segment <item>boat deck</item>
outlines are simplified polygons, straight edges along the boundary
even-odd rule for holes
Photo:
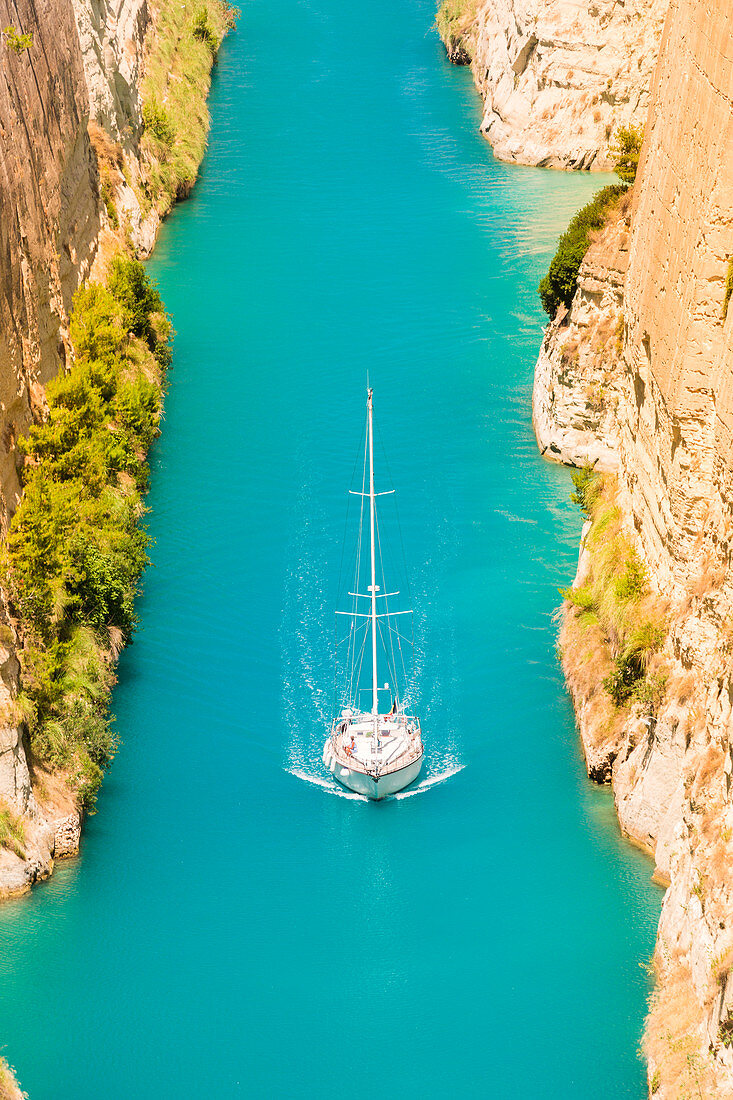
[[[334,723],[331,739],[337,761],[347,768],[355,768],[369,774],[386,775],[402,769],[422,755],[423,751],[419,722],[416,718],[403,715],[383,715],[377,716],[361,714],[347,717],[343,716]]]

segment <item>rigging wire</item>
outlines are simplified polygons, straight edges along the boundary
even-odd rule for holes
[[[360,581],[362,552],[365,491],[368,447],[368,434],[365,427],[364,442],[364,450],[358,536],[356,556],[353,593],[358,593]],[[349,680],[349,699],[354,700],[355,685],[360,680],[366,634],[360,656],[358,674],[355,682],[356,644],[356,632],[352,627],[353,645],[351,652],[351,660]],[[357,595],[353,595],[353,613],[357,612]]]
[[[364,428],[354,463],[351,480],[353,485],[363,439],[363,458],[357,542],[349,570],[354,577],[352,619],[348,636],[339,640],[337,624],[334,628],[334,648],[336,656],[334,682],[334,704],[339,709],[338,652],[345,644],[347,648],[343,669],[345,676],[342,693],[342,706],[344,698],[359,710],[358,696],[366,648],[371,625],[368,619],[360,626],[356,626],[364,547],[363,535],[367,477],[368,445],[368,410]],[[377,620],[378,633],[390,678],[394,684],[395,696],[399,701],[396,648],[399,654],[405,691],[408,692],[408,673],[402,643],[414,646],[414,619],[411,619],[413,642],[390,623],[389,599],[385,590],[383,591],[385,618]],[[382,544],[377,507],[375,502],[375,535],[379,558],[380,579],[382,587],[386,587]],[[395,508],[402,555],[403,573],[408,595],[411,594],[403,534],[395,497]],[[346,552],[346,539],[349,523],[349,511],[348,507],[342,543],[338,586],[339,598],[342,590]],[[377,422],[376,431],[380,449],[387,470],[390,483],[394,485],[381,433]],[[388,629],[385,636],[383,621]]]
[[[413,601],[403,536],[402,526],[399,515],[398,494],[395,490],[395,510],[402,554],[402,562],[408,598],[411,604]],[[376,428],[379,444],[385,464],[390,484],[395,488],[395,484],[387,456],[386,450],[380,428],[378,422]]]

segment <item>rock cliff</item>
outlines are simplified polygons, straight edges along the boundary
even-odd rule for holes
[[[650,665],[658,692],[614,708],[601,681],[613,667],[608,636],[604,655],[571,603],[567,604],[561,639],[564,664],[591,775],[612,779],[622,830],[654,854],[659,880],[669,884],[661,916],[655,962],[657,981],[646,1036],[651,1094],[662,1100],[692,1095],[733,1097],[733,681],[733,310],[728,309],[733,283],[733,8],[703,0],[672,0],[660,51],[626,247],[616,249],[618,259],[602,264],[590,249],[570,315],[549,327],[538,365],[535,422],[542,439],[555,440],[561,459],[575,461],[605,445],[617,455],[617,483],[606,482],[622,533],[644,562],[658,621],[664,624],[664,638]],[[567,428],[588,420],[588,404],[583,404],[583,381],[607,371],[613,396],[580,444]],[[623,317],[618,357],[593,347],[593,329],[582,322],[601,301],[608,317]],[[574,401],[554,398],[568,341],[580,338]],[[582,588],[592,573],[598,538],[582,552],[576,585]],[[624,262],[628,266],[619,314],[618,279]],[[588,281],[594,270],[602,277],[588,302]],[[617,231],[612,226],[593,248],[603,250]]]
[[[679,1095],[687,1063],[678,1068],[680,1044],[690,1044],[696,1072],[710,1096],[733,1096],[732,998],[733,926],[733,809],[730,798],[733,728],[733,667],[730,625],[733,608],[733,313],[728,311],[733,257],[733,9],[704,0],[672,0],[656,75],[646,143],[636,193],[624,307],[626,334],[624,353],[629,395],[619,421],[624,508],[658,589],[670,602],[670,687],[658,721],[655,745],[643,770],[632,757],[619,769],[617,803],[631,833],[645,827],[671,882],[662,913],[657,954],[659,993],[650,1021],[648,1049],[660,1099]],[[685,1005],[691,1021],[670,1043],[669,1026]]]
[[[33,35],[33,48],[17,53],[2,45],[0,55],[4,78],[0,84],[0,189],[3,199],[0,211],[0,449],[0,532],[4,533],[21,495],[15,441],[43,411],[44,387],[70,355],[68,320],[73,294],[92,269],[101,224],[97,175],[87,130],[88,96],[73,12],[67,0],[0,0],[0,24]],[[53,801],[43,807],[33,798],[22,728],[16,710],[19,670],[13,627],[3,601],[0,607],[0,796],[15,812],[29,815],[27,860],[5,849],[0,854],[0,892],[15,893],[49,870],[59,818]],[[67,818],[74,809],[64,804],[60,817]]]
[[[588,250],[578,273],[578,288],[569,310],[562,310],[546,329],[536,366],[533,393],[533,423],[542,456],[573,466],[582,466],[586,461],[599,470],[614,470],[618,464],[618,446],[615,411],[620,397],[618,390],[620,382],[619,359],[623,327],[622,314],[623,287],[628,257],[629,225],[628,196],[623,196],[622,206],[614,212],[603,231],[598,234]]]
[[[147,0],[72,0],[88,91],[90,116],[112,139],[130,150],[136,150],[142,131],[142,103],[139,89],[143,67],[145,34],[150,18]]]
[[[471,62],[474,79],[485,103],[481,127],[499,159],[523,164],[572,169],[609,169],[608,144],[613,132],[621,125],[643,122],[647,112],[650,86],[668,0],[595,0],[590,4],[577,0],[485,0],[459,19],[460,34],[452,35],[444,18],[438,21],[451,58],[459,63]]]
[[[4,532],[18,499],[20,490],[14,444],[43,406],[43,385],[55,374],[69,352],[68,314],[73,294],[92,266],[100,225],[96,178],[87,130],[88,106],[85,80],[72,9],[66,0],[0,0],[0,26],[13,26],[34,36],[34,48],[17,54],[3,45],[0,50],[4,78],[0,84],[0,189],[3,199],[0,215],[0,497],[0,531]]]

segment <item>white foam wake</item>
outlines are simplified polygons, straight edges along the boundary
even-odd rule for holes
[[[319,787],[329,793],[347,799],[363,801],[368,801],[365,797],[355,792],[347,790],[325,776],[319,776],[311,774],[300,768],[286,768],[285,770],[295,777],[306,782]]]
[[[346,789],[324,775],[315,775],[302,768],[286,768],[285,770],[295,777],[318,787],[329,793],[346,799],[362,801],[370,801],[367,797]],[[454,765],[441,773],[427,776],[423,780],[407,789],[388,796],[384,800],[394,799],[399,800],[422,793],[444,782],[462,770],[465,765]]]
[[[392,797],[398,800],[410,797],[417,794],[423,793],[433,787],[443,783],[456,774],[463,770],[466,765],[455,765],[440,773],[428,776],[417,784],[395,794]]]

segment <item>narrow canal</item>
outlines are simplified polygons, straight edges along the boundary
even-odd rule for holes
[[[502,166],[477,133],[478,103],[468,73],[450,68],[432,28],[433,0],[377,0],[360,6],[332,0],[248,0],[214,77],[210,150],[194,197],[171,216],[151,266],[178,330],[164,434],[154,451],[150,525],[155,540],[135,644],[123,657],[114,703],[123,746],[85,835],[82,855],[29,898],[2,907],[0,1034],[32,1100],[160,1100],[165,1097],[351,1097],[642,1098],[644,1073],[637,1057],[660,894],[650,884],[651,865],[618,836],[610,797],[586,782],[555,656],[552,611],[574,568],[580,523],[568,500],[569,476],[538,458],[530,425],[531,379],[542,319],[535,288],[569,215],[600,185],[598,179]],[[429,752],[423,790],[378,806],[336,796],[319,784],[323,721],[331,699],[333,615],[348,484],[362,427],[367,370],[395,484],[417,617],[417,695]]]

